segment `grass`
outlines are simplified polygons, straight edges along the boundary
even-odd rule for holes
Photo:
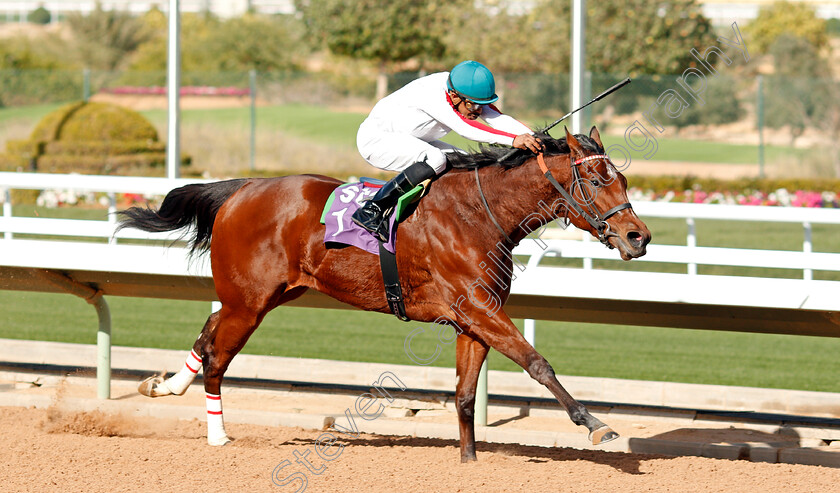
[[[536,347],[561,374],[840,392],[838,379],[840,339],[643,327],[538,321]],[[413,364],[403,350],[406,336],[421,324],[401,322],[390,316],[351,310],[323,310],[283,307],[270,313],[245,347],[244,353],[400,364]],[[0,291],[0,337],[94,344],[96,313],[82,300],[69,295]],[[209,303],[109,297],[113,321],[113,344],[118,345],[188,350],[209,314]],[[697,221],[699,245],[800,250],[802,233],[798,225],[712,221]],[[686,223],[671,219],[646,219],[658,244],[685,244]],[[102,210],[49,209],[20,205],[15,207],[15,215],[87,218],[102,218]],[[818,251],[840,252],[840,238],[830,227],[814,227],[814,248]],[[684,272],[685,266],[601,261],[595,267]],[[412,341],[417,355],[431,354],[436,337],[430,330]],[[497,353],[491,352],[490,369],[515,371],[518,367]],[[454,345],[448,345],[434,365],[454,366]],[[780,274],[772,269],[756,269],[751,275],[776,276]],[[722,274],[738,274],[737,270],[721,267],[708,267]],[[801,271],[789,271],[789,277],[801,277]],[[838,281],[837,273],[821,273]],[[563,262],[547,258],[548,263]]]
[[[355,153],[355,137],[359,124],[365,119],[365,114],[342,111],[334,111],[321,106],[294,104],[257,108],[256,123],[258,135],[267,132],[277,137],[278,132],[339,151],[350,151]],[[659,138],[657,151],[653,158],[658,161],[678,161],[732,164],[756,164],[758,160],[758,148],[752,145],[730,144],[695,140],[680,138]],[[241,139],[248,139],[250,116],[248,108],[213,110],[192,110],[182,112],[182,125],[186,128],[200,124],[227,127],[238,131]],[[766,163],[783,162],[800,163],[810,153],[784,146],[767,145],[764,150]],[[465,149],[476,149],[478,144],[452,133],[442,140]],[[162,111],[144,112],[160,128],[165,128],[166,113]],[[606,144],[624,144],[620,137],[605,136]],[[553,129],[554,137],[562,136],[562,129]],[[186,152],[195,152],[185,143]],[[535,122],[527,122],[535,128],[540,125]],[[359,161],[358,156],[352,155],[349,159]],[[281,157],[274,153],[274,160]],[[262,152],[258,144],[258,154]]]
[[[791,336],[540,321],[537,325],[536,346],[560,374],[696,383],[782,388],[839,392],[840,384],[836,378],[840,365],[836,355],[840,348],[840,339]],[[413,364],[403,351],[404,339],[419,323],[402,323],[391,316],[357,311],[282,307],[269,314],[242,351],[251,354],[399,364]],[[95,344],[97,323],[94,312],[83,300],[67,295],[0,291],[0,337]],[[113,321],[112,343],[117,345],[189,350],[209,313],[209,303],[109,297]],[[492,352],[488,363],[491,369],[515,371],[519,368],[496,352]],[[413,348],[418,355],[431,354],[431,333],[427,332],[414,340]],[[445,346],[435,366],[454,366],[454,345]]]
[[[364,113],[333,110],[323,106],[299,104],[258,106],[256,116],[256,168],[293,172],[309,169],[323,170],[322,164],[329,164],[339,175],[343,170],[352,174],[369,167],[358,155],[355,144],[356,130],[365,117]],[[196,110],[181,110],[182,151],[193,156],[197,168],[214,172],[241,172],[249,167],[250,119],[250,108],[236,108]],[[755,164],[758,160],[757,146],[701,141],[678,138],[659,138],[657,151],[653,159],[664,161],[680,161],[734,164]],[[25,138],[39,119],[58,105],[41,105],[29,107],[0,109],[0,129],[6,128],[5,138]],[[766,146],[765,151],[766,162],[801,162],[803,151],[783,146]],[[166,136],[167,112],[163,110],[142,111],[157,127],[162,138]],[[473,149],[478,145],[451,133],[445,140],[462,148]],[[621,137],[606,136],[607,144],[623,144]],[[554,129],[555,136],[561,136],[562,130]],[[535,127],[543,122],[531,122]]]
[[[835,356],[840,348],[840,339],[539,321],[536,347],[561,374],[828,391],[840,391],[836,376],[840,363]],[[281,308],[270,314],[245,347],[245,353],[411,365],[402,348],[405,338],[418,324],[406,324],[388,316],[357,311]],[[355,151],[355,131],[365,115],[306,105],[260,107],[257,116],[257,168],[279,173],[313,169],[338,176],[350,164],[361,170],[369,169]],[[95,344],[95,311],[83,301],[68,295],[0,291],[0,337]],[[110,297],[114,344],[188,350],[209,314],[209,303]],[[192,154],[202,169],[212,160],[220,169],[235,173],[247,168],[250,116],[247,108],[182,111],[183,151]],[[801,250],[802,232],[798,225],[697,221],[699,245]],[[657,159],[719,162],[735,164],[756,162],[756,147],[660,138]],[[24,138],[37,121],[59,105],[45,105],[36,107],[0,109],[0,131],[4,138]],[[681,220],[647,219],[657,244],[685,244],[686,226]],[[15,207],[15,215],[36,215],[56,217],[102,217],[99,210],[45,209],[23,205]],[[701,266],[700,273],[801,277],[801,271],[763,269],[751,270]],[[840,252],[840,238],[829,226],[814,226],[814,251]],[[683,265],[597,261],[596,267],[683,272]],[[490,368],[515,371],[515,364],[491,351]],[[166,113],[161,111],[145,112],[165,137]],[[454,346],[445,346],[435,365],[453,366]],[[432,334],[428,333],[414,340],[417,353],[431,351]],[[768,161],[791,150],[775,146],[767,150]],[[814,277],[840,280],[837,273],[817,272]],[[457,145],[474,147],[456,136],[446,139]],[[548,263],[565,262],[547,258]]]
[[[698,246],[713,247],[802,251],[803,231],[800,224],[772,223],[741,221],[697,220],[695,223]],[[686,245],[687,226],[684,220],[663,218],[642,218],[653,234],[653,244],[670,245]],[[732,267],[709,265],[699,265],[698,274],[717,275],[732,275],[800,279],[804,276],[802,270],[742,267]],[[593,260],[593,267],[617,270],[686,273],[686,265],[648,262],[626,262],[619,260]],[[812,241],[813,251],[818,252],[840,253],[840,240],[836,226],[817,224],[812,226]],[[543,261],[544,265],[579,267],[583,264],[581,259],[560,259],[548,257]],[[840,271],[814,271],[814,279],[840,281]]]
[[[62,106],[65,103],[57,103],[55,104],[48,104],[19,107],[0,108],[0,124],[3,124],[19,120],[24,120],[28,122],[36,123],[47,114]]]

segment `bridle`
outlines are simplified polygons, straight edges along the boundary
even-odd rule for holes
[[[632,209],[631,203],[627,202],[618,205],[608,210],[602,214],[594,205],[594,197],[591,197],[586,187],[582,186],[583,180],[579,171],[579,166],[586,162],[604,158],[610,164],[609,157],[603,154],[592,155],[572,161],[570,155],[570,166],[572,170],[573,179],[571,187],[571,193],[565,190],[553,176],[545,163],[544,155],[541,151],[537,156],[537,161],[546,178],[558,191],[565,200],[567,206],[583,217],[597,233],[599,241],[610,249],[615,248],[608,242],[609,238],[619,236],[610,230],[607,220],[618,212],[625,209]],[[508,243],[515,246],[514,242],[501,227],[491,210],[483,193],[478,172],[478,167],[475,167],[475,174],[478,190],[483,204],[495,226],[501,232]],[[575,187],[579,188],[586,211],[574,197]]]

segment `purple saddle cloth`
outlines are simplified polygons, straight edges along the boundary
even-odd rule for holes
[[[364,182],[348,183],[337,188],[331,195],[326,204],[320,221],[326,225],[324,241],[328,246],[332,243],[354,246],[379,256],[379,240],[366,230],[355,224],[351,219],[352,214],[363,205],[364,201],[374,196],[382,185]],[[396,213],[389,216],[389,240],[384,246],[389,252],[394,253]]]

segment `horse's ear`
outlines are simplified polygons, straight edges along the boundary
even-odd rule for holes
[[[590,138],[599,145],[599,147],[603,149],[604,147],[600,137],[600,133],[599,132],[595,126],[592,126],[592,127],[589,133]]]
[[[569,132],[568,128],[564,126],[566,137],[566,141],[569,147],[572,154],[576,156],[583,156],[584,152],[583,148],[577,139]]]

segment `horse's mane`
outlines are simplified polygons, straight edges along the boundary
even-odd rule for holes
[[[510,152],[511,148],[506,146],[481,144],[478,151],[467,153],[454,152],[447,154],[447,162],[454,169],[471,169],[494,165],[498,165],[507,168],[515,167],[524,163],[528,158],[533,157],[534,153],[528,150],[517,149],[511,157],[503,162],[497,162],[500,158]],[[535,135],[541,139],[545,147],[545,155],[569,154],[570,150],[565,138],[556,139],[545,133],[539,133]],[[604,151],[594,140],[582,133],[574,136],[584,148],[591,151],[603,153]]]

